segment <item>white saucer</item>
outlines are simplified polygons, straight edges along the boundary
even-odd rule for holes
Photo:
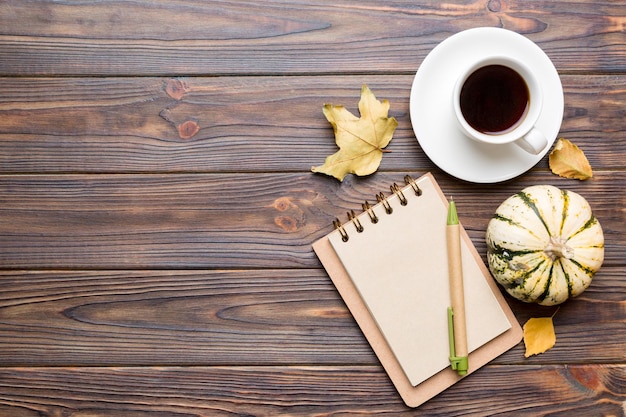
[[[520,34],[500,28],[474,28],[453,35],[436,46],[426,57],[417,72],[413,82],[410,98],[410,117],[416,137],[425,153],[436,165],[449,174],[463,180],[479,183],[490,183],[504,181],[515,177],[535,166],[550,149],[559,132],[563,116],[564,106],[563,90],[559,76],[549,57],[533,42]],[[548,139],[548,147],[538,155],[527,153],[515,144],[489,145],[477,142],[465,136],[457,126],[452,103],[452,91],[460,72],[469,62],[495,54],[514,57],[522,61],[535,71],[543,88],[543,110],[536,125]]]

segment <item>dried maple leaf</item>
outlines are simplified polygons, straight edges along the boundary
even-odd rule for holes
[[[525,356],[526,357],[543,353],[552,348],[556,342],[556,337],[552,317],[544,317],[540,318],[531,318],[523,325],[524,341],[526,347]]]
[[[338,152],[327,157],[323,165],[311,168],[313,172],[322,173],[332,176],[342,181],[347,174],[351,173],[362,176],[372,174],[379,167],[384,149],[389,143],[398,124],[396,119],[388,116],[389,104],[388,100],[378,101],[367,85],[363,85],[361,92],[361,98],[358,105],[361,118],[357,117],[340,105],[325,104],[323,108],[324,114],[333,127],[336,143],[340,148]]]
[[[583,151],[577,146],[565,138],[560,138],[549,156],[549,166],[553,173],[565,178],[572,178],[581,180],[585,180],[592,177],[592,169]]]

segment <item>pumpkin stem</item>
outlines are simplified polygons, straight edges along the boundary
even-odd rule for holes
[[[564,258],[569,259],[574,257],[574,252],[573,248],[569,247],[566,243],[561,237],[550,237],[550,241],[544,250],[547,255],[550,256],[553,261],[559,258]]]

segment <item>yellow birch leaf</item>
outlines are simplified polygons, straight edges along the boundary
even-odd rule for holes
[[[344,107],[340,105],[324,104],[323,113],[332,126],[334,131],[336,143],[340,149],[336,153],[327,157],[323,165],[311,168],[313,172],[326,174],[334,177],[341,181],[350,173],[362,176],[371,174],[377,170],[380,164],[384,150],[391,140],[398,123],[396,119],[388,116],[390,104],[387,100],[379,101],[367,86],[363,84],[359,104],[360,118],[354,115]]]
[[[526,347],[525,356],[527,358],[531,356],[543,353],[552,348],[556,342],[556,337],[552,317],[543,317],[541,318],[531,318],[523,325],[524,341]]]
[[[549,166],[553,173],[565,178],[572,178],[581,180],[585,180],[592,177],[592,169],[583,151],[577,146],[565,138],[560,138],[549,156]]]

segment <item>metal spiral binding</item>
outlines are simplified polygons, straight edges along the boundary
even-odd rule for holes
[[[359,233],[363,232],[364,229],[356,215],[353,209],[352,211],[348,212],[348,217],[349,221],[352,221],[355,226],[356,229]]]
[[[392,214],[393,210],[383,192],[381,192],[376,195],[377,202],[382,204],[387,214]]]
[[[399,199],[402,206],[405,206],[409,203],[399,186],[396,183],[392,183],[394,184],[390,186],[391,191],[398,196]]]
[[[347,242],[349,239],[349,237],[345,229],[339,219],[338,220],[337,218],[333,220],[333,225],[334,227],[340,234],[343,242]]]
[[[370,217],[371,223],[375,224],[377,223],[379,219],[375,212],[374,212],[372,207],[368,201],[365,201],[362,205],[363,211],[367,213]]]
[[[419,187],[414,179],[409,175],[405,175],[404,180],[406,184],[411,186],[414,191],[416,196],[420,196],[422,195],[422,191]]]
[[[397,196],[402,206],[405,206],[409,203],[403,191],[395,182],[394,184],[390,186],[391,192]],[[348,221],[353,223],[358,233],[364,232],[364,228],[357,215],[352,209],[351,211],[347,212]],[[349,239],[349,235],[344,226],[337,217],[333,222],[333,226],[339,233],[343,242],[347,242]],[[363,212],[367,213],[372,223],[374,224],[378,223],[379,219],[369,202],[367,200],[362,204]],[[382,191],[376,195],[377,202],[383,206],[387,214],[392,214],[393,210],[387,198]],[[416,196],[422,196],[422,191],[414,180],[409,174],[404,177],[405,184],[410,185]]]

